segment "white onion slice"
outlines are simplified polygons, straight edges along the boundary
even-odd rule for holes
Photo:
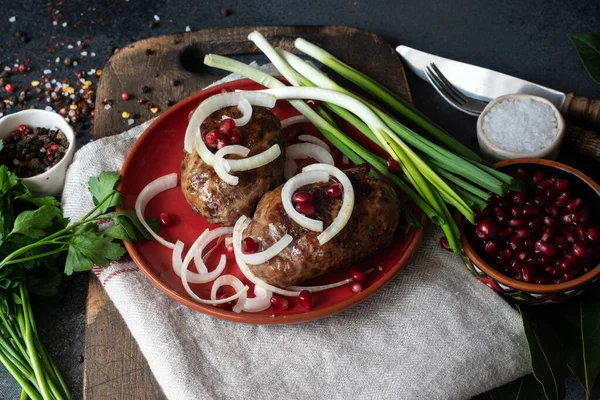
[[[282,120],[281,121],[281,125],[283,129],[284,129],[292,125],[300,123],[304,123],[311,122],[303,115],[298,115]]]
[[[243,98],[237,103],[238,110],[242,113],[242,117],[236,119],[226,116],[222,116],[222,120],[228,119],[232,119],[235,123],[236,127],[240,127],[246,125],[250,120],[252,116],[252,106],[248,100]]]
[[[259,312],[268,309],[271,305],[272,292],[269,291],[258,285],[255,285],[254,290],[255,298],[247,298],[243,308],[243,312]]]
[[[245,286],[243,284],[238,278],[232,275],[228,274],[227,275],[223,275],[216,279],[212,286],[211,295],[211,300],[216,300],[216,294],[218,289],[223,286],[232,286],[238,293],[243,291]],[[244,309],[247,298],[246,290],[239,298],[232,310],[237,313],[239,313]]]
[[[298,136],[299,141],[307,142],[319,145],[320,146],[327,150],[327,152],[331,153],[331,150],[328,144],[324,141],[312,135],[303,134]]]
[[[314,164],[308,166],[303,169],[303,172],[311,172],[324,171],[338,180],[343,185],[343,198],[341,207],[338,214],[329,226],[317,238],[320,244],[322,245],[326,243],[344,228],[351,217],[354,205],[354,191],[351,183],[347,175],[337,168],[333,166],[325,164]]]
[[[205,163],[212,166],[214,155],[206,146],[201,138],[200,131],[201,126],[205,119],[214,112],[223,108],[238,105],[242,99],[246,99],[251,105],[266,107],[271,109],[275,104],[276,100],[274,96],[258,92],[229,92],[214,95],[203,101],[195,111],[191,117],[187,127],[184,143],[184,148],[186,152],[191,153],[195,144],[196,150]]]
[[[251,265],[256,265],[261,264],[266,262],[277,255],[282,251],[293,241],[293,237],[287,233],[279,240],[274,244],[264,251],[252,254],[246,254],[242,253],[240,256],[245,263]]]
[[[324,285],[312,286],[291,286],[286,289],[293,290],[299,290],[297,291],[307,290],[311,292],[318,292],[323,291],[342,286],[349,283],[353,281],[352,277],[344,280],[329,284]],[[367,275],[375,270],[370,268],[369,270],[365,271],[365,275]]]
[[[334,165],[334,160],[330,153],[322,147],[313,143],[299,143],[287,147],[286,152],[286,158],[291,159],[299,159],[312,158],[316,160],[320,163]]]
[[[230,185],[237,185],[239,182],[239,177],[232,175],[228,173],[229,164],[222,158],[226,155],[233,154],[238,155],[243,157],[247,156],[250,150],[244,146],[236,145],[229,145],[223,147],[215,153],[213,163],[213,167],[215,171],[219,178],[225,182]]]
[[[244,171],[253,169],[261,167],[268,164],[276,159],[280,156],[281,152],[280,146],[278,144],[274,144],[268,149],[256,155],[249,157],[241,159],[229,159],[224,162],[229,165],[231,171]]]
[[[136,215],[142,224],[152,236],[154,238],[163,245],[174,250],[175,244],[164,239],[152,230],[144,218],[144,212],[146,207],[150,200],[158,194],[162,192],[177,186],[177,173],[172,173],[158,178],[150,183],[141,191],[136,200],[135,207]]]
[[[246,278],[256,285],[260,286],[269,291],[275,293],[285,296],[295,297],[299,295],[300,292],[287,290],[276,287],[265,282],[253,274],[248,267],[240,257],[242,253],[241,247],[242,233],[250,223],[250,219],[245,216],[241,216],[237,221],[234,227],[233,234],[233,245],[237,263],[240,270]]]
[[[287,181],[284,185],[281,192],[282,202],[285,211],[292,220],[301,226],[309,230],[317,232],[323,232],[323,222],[318,220],[312,219],[305,216],[296,211],[292,203],[291,199],[296,190],[306,185],[318,182],[327,182],[329,179],[329,173],[326,171],[307,171],[295,176]]]
[[[285,163],[284,164],[284,176],[286,180],[290,179],[296,174],[297,170],[297,165],[295,161],[291,159],[286,159]]]

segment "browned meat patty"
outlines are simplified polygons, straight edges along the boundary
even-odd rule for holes
[[[396,193],[389,185],[368,176],[368,174],[358,169],[345,170],[355,190],[355,203],[351,218],[343,230],[321,247],[317,239],[319,233],[306,230],[294,222],[285,212],[281,199],[282,186],[264,195],[258,205],[251,223],[245,232],[244,237],[252,237],[257,243],[259,252],[271,246],[286,234],[290,234],[295,239],[286,249],[264,264],[249,266],[253,273],[270,284],[284,288],[324,274],[337,268],[350,265],[390,245],[399,222],[399,208]],[[312,193],[314,205],[317,213],[310,218],[322,220],[326,229],[337,215],[342,203],[342,197],[330,199],[325,192],[330,183],[317,183],[301,188]]]
[[[239,177],[239,184],[234,186],[227,184],[220,179],[212,167],[204,163],[195,150],[191,155],[184,152],[182,163],[182,172],[181,187],[187,201],[196,212],[206,218],[208,222],[228,226],[234,225],[235,221],[242,215],[252,215],[259,200],[265,193],[279,185],[283,180],[283,167],[285,152],[285,142],[279,119],[268,109],[254,106],[251,121],[247,125],[238,128],[243,136],[241,145],[250,149],[249,156],[253,156],[266,150],[275,144],[279,144],[281,151],[281,156],[274,161],[262,167],[253,170],[230,173]],[[242,115],[236,107],[231,107],[215,112],[203,122],[201,129],[202,133],[218,127],[224,114],[238,119]],[[240,158],[236,156],[227,156],[231,158]]]

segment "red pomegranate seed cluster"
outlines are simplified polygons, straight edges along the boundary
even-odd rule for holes
[[[220,149],[227,145],[236,144],[240,144],[242,141],[242,136],[240,132],[236,127],[235,120],[228,118],[221,122],[219,128],[215,129],[203,134],[203,139],[208,148],[213,148]]]
[[[524,182],[526,189],[522,192],[512,192],[502,198],[494,196],[485,210],[476,216],[476,224],[471,236],[471,243],[475,244],[476,251],[493,267],[507,276],[527,283],[548,284],[566,282],[584,274],[600,262],[600,227],[592,221],[589,210],[584,201],[572,192],[569,180],[547,175],[544,171],[538,170],[530,174],[522,167],[511,175]]]
[[[315,208],[312,201],[313,199],[312,193],[307,191],[301,191],[295,193],[292,197],[292,201],[295,205],[295,209],[300,213],[308,217],[313,215],[316,213]]]

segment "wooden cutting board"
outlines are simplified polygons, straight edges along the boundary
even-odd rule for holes
[[[198,91],[227,74],[202,65],[204,54],[211,53],[239,57],[244,61],[267,62],[263,55],[251,55],[258,50],[246,37],[257,28],[272,44],[294,52],[293,42],[296,37],[303,37],[320,45],[344,61],[381,82],[410,101],[410,93],[401,62],[394,50],[379,36],[371,32],[343,26],[270,26],[211,29],[152,38],[136,42],[120,50],[110,58],[105,67],[98,87],[93,135],[94,139],[117,134],[130,128],[129,118],[138,123],[158,115],[176,102]],[[165,398],[137,345],[120,315],[109,299],[95,275],[91,274],[87,304],[84,368],[84,398],[90,400],[144,399],[148,400]],[[129,94],[129,101],[121,100],[122,93]]]

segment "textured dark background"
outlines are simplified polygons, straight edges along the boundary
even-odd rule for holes
[[[150,36],[214,27],[292,24],[312,25],[331,24],[351,25],[379,33],[393,45],[404,44],[429,52],[494,69],[564,91],[573,91],[580,95],[600,98],[600,87],[588,77],[567,37],[572,32],[599,32],[600,4],[597,0],[579,1],[449,1],[431,0],[409,1],[350,1],[346,0],[308,1],[247,0],[243,1],[171,0],[126,1],[98,0],[77,1],[0,0],[0,69],[30,59],[28,76],[12,73],[7,79],[18,85],[28,85],[32,79],[40,79],[45,69],[51,69],[54,79],[75,78],[74,72],[102,68],[113,49]],[[36,317],[39,322],[42,338],[62,371],[76,399],[81,398],[83,364],[77,359],[83,352],[85,299],[87,288],[87,274],[71,277],[67,293],[57,304],[36,304]],[[456,111],[439,98],[431,87],[407,73],[415,105],[466,143],[474,145],[475,119]],[[11,377],[0,367],[0,399],[17,399],[19,392]],[[81,118],[83,123],[77,124],[80,145],[90,140],[90,118]],[[569,399],[583,398],[583,391],[570,379],[569,384]],[[566,158],[588,172],[597,171],[597,164]],[[88,56],[82,56],[77,44],[80,39],[87,45]],[[79,63],[77,67],[63,65],[67,55]],[[25,42],[15,36],[18,31],[27,33],[29,40]],[[0,87],[0,101],[11,97]],[[231,15],[224,17],[220,11],[224,8],[231,10]],[[36,104],[33,96],[29,96],[28,105]],[[156,14],[161,20],[153,23]],[[5,113],[18,110],[16,106]],[[17,20],[8,22],[13,15]]]

